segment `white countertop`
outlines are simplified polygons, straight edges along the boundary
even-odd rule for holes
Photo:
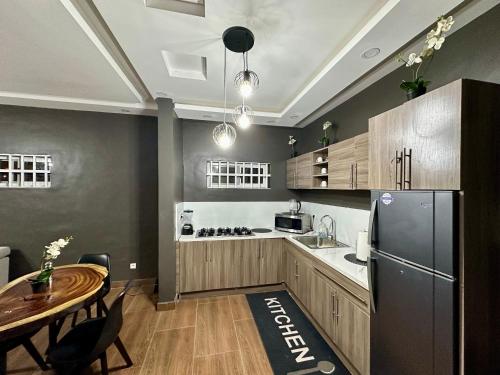
[[[254,239],[261,239],[284,238],[303,250],[311,254],[364,288],[368,290],[367,267],[349,262],[343,257],[349,253],[353,253],[356,251],[351,247],[313,249],[311,249],[291,237],[301,235],[278,231],[273,229],[270,233],[255,233],[251,236],[204,237],[195,238],[195,235],[182,235],[179,239],[180,242],[223,240]]]

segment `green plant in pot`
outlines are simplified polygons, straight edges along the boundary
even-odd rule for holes
[[[446,37],[446,33],[450,30],[454,22],[452,15],[448,17],[441,16],[439,17],[435,27],[427,34],[423,49],[419,54],[415,53],[410,53],[406,59],[401,54],[397,56],[397,61],[403,63],[405,67],[410,68],[412,72],[412,80],[403,80],[399,87],[406,92],[407,99],[410,100],[426,93],[430,81],[424,80],[424,72],[430,65],[436,52],[441,49]]]
[[[323,137],[319,139],[318,143],[322,144],[323,147],[325,147],[329,145],[330,143],[330,139],[328,135],[329,131],[329,130],[332,126],[332,124],[330,121],[326,121],[322,126],[324,133]]]
[[[297,142],[295,138],[293,138],[295,137],[290,135],[289,138],[288,144],[291,148],[291,158],[297,156],[297,152],[295,150],[295,143]]]
[[[73,238],[74,237],[70,236],[52,242],[45,247],[42,258],[40,268],[40,272],[36,278],[27,279],[32,288],[33,293],[41,293],[46,291],[51,284],[52,278],[52,274],[54,270],[54,262],[60,254],[62,249],[68,245]]]

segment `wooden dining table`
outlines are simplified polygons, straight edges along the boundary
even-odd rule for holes
[[[74,264],[56,267],[52,275],[52,282],[46,292],[33,294],[28,279],[37,276],[39,271],[25,275],[7,284],[0,289],[0,375],[4,374],[6,370],[6,354],[9,349],[9,344],[19,339],[41,367],[46,366],[43,360],[32,344],[29,338],[31,334],[46,326],[49,326],[49,348],[57,344],[57,336],[64,322],[65,317],[77,311],[98,301],[101,297],[101,289],[108,272],[105,267],[91,264]]]

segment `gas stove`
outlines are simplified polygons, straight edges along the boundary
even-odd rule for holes
[[[252,230],[246,227],[240,227],[230,228],[228,227],[224,228],[220,227],[216,229],[214,228],[203,228],[197,231],[196,237],[228,237],[232,236],[236,237],[243,236],[253,236]]]

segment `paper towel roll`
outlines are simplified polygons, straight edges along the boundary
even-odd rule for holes
[[[361,261],[366,262],[368,257],[370,253],[370,246],[368,243],[368,232],[366,231],[359,231],[358,234],[356,250],[356,258]]]

